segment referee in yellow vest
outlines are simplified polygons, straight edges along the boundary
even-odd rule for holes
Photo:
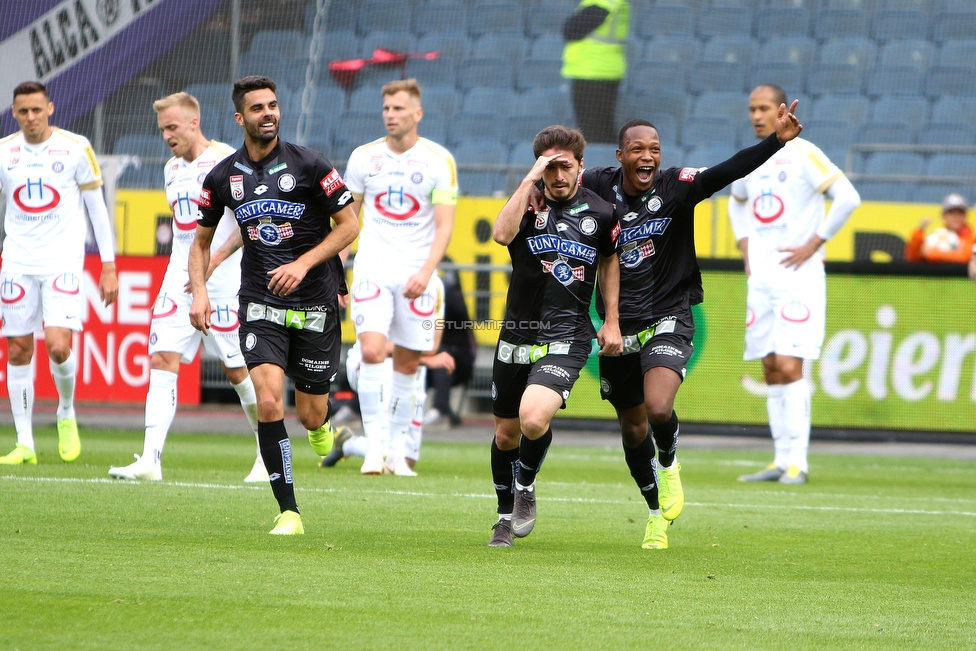
[[[628,0],[582,0],[578,8],[565,22],[563,32],[566,43],[563,55],[562,76],[572,81],[572,97],[577,123],[588,142],[616,142],[615,111],[619,84],[626,71],[626,42],[630,19],[630,6]]]

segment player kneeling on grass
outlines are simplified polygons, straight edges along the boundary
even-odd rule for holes
[[[535,480],[552,440],[551,420],[567,399],[590,352],[592,339],[596,337],[603,353],[620,353],[622,348],[617,319],[619,276],[616,243],[619,228],[610,203],[577,184],[586,140],[580,131],[556,125],[540,131],[532,142],[537,161],[496,218],[493,239],[508,248],[513,263],[505,320],[495,352],[492,383],[492,402],[496,428],[491,450],[491,467],[498,503],[498,517],[489,546],[512,546],[514,537],[525,537],[532,531],[536,520]],[[595,282],[599,281],[606,308],[606,320],[598,335],[588,316]],[[539,211],[530,210],[530,198],[538,180],[543,180],[545,207]]]
[[[153,102],[161,135],[174,154],[164,167],[167,200],[173,211],[173,245],[169,263],[153,311],[149,342],[151,361],[150,381],[146,401],[146,424],[143,455],[127,466],[110,468],[109,476],[120,479],[158,481],[162,480],[161,457],[168,431],[176,413],[178,376],[181,360],[192,361],[201,343],[220,360],[224,372],[234,387],[253,432],[257,437],[257,409],[255,393],[240,349],[237,293],[240,285],[241,240],[233,213],[227,209],[215,232],[207,285],[214,315],[211,335],[206,337],[192,326],[189,319],[191,297],[188,292],[188,260],[199,214],[198,204],[202,183],[201,170],[208,170],[235,151],[228,145],[207,139],[200,129],[200,109],[198,100],[183,91]],[[251,483],[267,481],[268,476],[258,447],[254,463],[244,482]]]

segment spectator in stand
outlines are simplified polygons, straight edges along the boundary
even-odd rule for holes
[[[572,81],[571,93],[576,120],[587,141],[608,143],[617,141],[615,114],[619,84],[626,72],[626,41],[629,28],[630,8],[628,0],[582,0],[577,9],[564,23],[563,34],[567,42],[563,54],[562,76]]]
[[[976,236],[967,222],[967,215],[969,207],[965,198],[953,192],[943,199],[943,218],[945,226],[934,230],[926,236],[925,231],[933,219],[927,216],[922,219],[917,229],[913,232],[905,249],[905,259],[911,262],[964,263],[969,262]]]

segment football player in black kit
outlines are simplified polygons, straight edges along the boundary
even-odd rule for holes
[[[498,502],[498,518],[489,546],[512,546],[514,536],[525,537],[533,530],[536,514],[534,481],[553,437],[549,422],[565,402],[589,354],[595,335],[603,353],[619,353],[622,345],[616,318],[619,267],[616,253],[617,223],[611,204],[577,184],[585,141],[580,131],[556,125],[540,131],[533,141],[535,164],[498,215],[492,232],[495,241],[508,247],[513,264],[504,325],[498,341],[493,368],[492,395],[496,429],[491,449],[491,466]],[[606,320],[598,335],[588,316],[595,282],[599,281],[606,307]],[[537,211],[529,211],[529,197],[540,178],[544,185],[544,207]]]
[[[694,240],[694,206],[757,168],[803,129],[794,114],[796,100],[790,108],[780,105],[775,133],[757,145],[742,150],[729,159],[711,168],[671,168],[661,171],[661,144],[656,128],[646,120],[631,120],[620,129],[617,157],[622,167],[585,169],[580,183],[614,204],[621,228],[618,244],[620,264],[619,325],[623,338],[623,354],[600,358],[601,394],[615,408],[621,428],[626,462],[650,510],[642,548],[663,549],[668,547],[667,525],[680,515],[684,502],[676,455],[679,425],[673,405],[691,355],[695,327],[690,306],[703,302],[703,293]],[[655,465],[655,442],[659,457]]]
[[[316,454],[326,455],[334,443],[328,404],[329,387],[339,369],[340,329],[337,312],[337,295],[345,290],[342,266],[337,254],[358,235],[358,219],[351,209],[353,197],[332,165],[315,151],[282,141],[277,137],[280,115],[273,80],[251,75],[235,82],[232,95],[237,122],[244,128],[244,147],[215,166],[205,179],[200,197],[200,217],[190,254],[189,271],[193,300],[190,317],[194,326],[206,333],[210,326],[210,304],[203,275],[209,261],[211,237],[226,206],[233,210],[241,230],[243,250],[239,313],[241,346],[257,395],[260,448],[280,510],[270,534],[293,535],[305,532],[295,498],[291,464],[291,448],[284,422],[283,390],[286,373],[295,383],[296,411]]]

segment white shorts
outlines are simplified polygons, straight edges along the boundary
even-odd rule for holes
[[[354,274],[351,296],[352,318],[358,335],[368,331],[382,333],[389,341],[406,349],[423,352],[432,351],[434,346],[434,331],[437,320],[444,318],[444,290],[442,281],[436,274],[432,275],[424,293],[417,298],[408,299],[403,296],[403,275],[399,281],[392,281],[379,274],[368,276]]]
[[[3,337],[13,337],[29,335],[48,327],[58,327],[80,332],[83,328],[81,318],[84,306],[84,296],[81,290],[82,282],[82,269],[51,274],[37,275],[13,273],[5,270],[0,271],[0,299],[3,305]]]
[[[818,359],[824,342],[826,302],[826,280],[824,276],[793,278],[790,287],[763,283],[753,275],[748,282],[744,360],[762,359],[771,353],[805,359]]]
[[[183,363],[193,362],[201,341],[208,352],[219,359],[227,368],[239,368],[245,366],[245,361],[240,349],[239,335],[238,296],[211,296],[211,327],[207,336],[193,327],[189,318],[192,296],[182,291],[171,292],[164,289],[159,294],[154,305],[150,330],[149,353],[166,352],[181,353]]]

